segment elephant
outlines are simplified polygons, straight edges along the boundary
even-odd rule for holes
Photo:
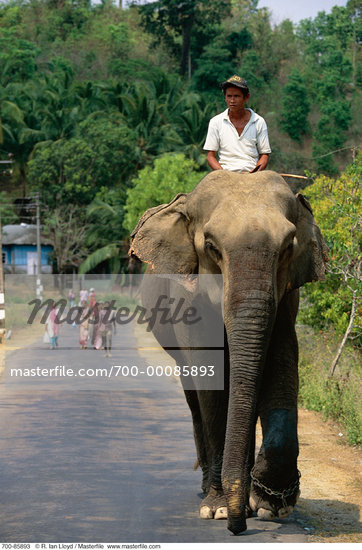
[[[132,234],[129,254],[148,264],[146,273],[188,276],[195,274],[218,274],[223,276],[223,321],[225,329],[225,384],[223,390],[183,390],[192,415],[197,459],[203,473],[202,488],[206,495],[200,506],[200,517],[206,519],[227,518],[227,527],[235,535],[247,530],[246,519],[254,513],[266,520],[285,517],[291,513],[300,493],[299,488],[297,420],[298,370],[298,344],[295,329],[300,287],[306,283],[325,279],[328,251],[307,199],[300,193],[295,195],[281,175],[269,170],[252,174],[221,170],[208,173],[189,194],[180,193],[170,203],[151,208],[142,216]],[[255,430],[258,417],[261,421],[263,442],[255,460]],[[177,360],[188,361],[187,350],[167,351]],[[180,325],[171,327],[177,342],[180,338]],[[162,345],[162,338],[155,328],[155,333]]]

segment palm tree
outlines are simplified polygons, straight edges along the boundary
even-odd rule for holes
[[[108,202],[97,197],[88,207],[86,217],[92,221],[86,236],[86,243],[91,248],[95,248],[79,267],[79,273],[83,274],[88,272],[104,261],[108,261],[110,268],[113,273],[118,273],[120,270],[122,257],[128,248],[122,235],[124,235],[124,230],[122,226],[123,220],[123,205],[125,200],[124,193],[120,190],[110,190],[108,194]]]
[[[137,144],[139,152],[139,156],[142,164],[148,163],[152,158],[172,149],[179,144],[179,139],[175,130],[172,125],[170,120],[165,120],[163,113],[163,107],[162,98],[156,97],[156,91],[152,83],[143,84],[137,83],[128,89],[126,93],[121,95],[122,103],[122,112],[128,125],[135,130],[137,137]]]
[[[131,85],[112,81],[111,85],[103,88],[105,94],[109,101],[122,115],[126,124],[136,132],[137,163],[136,170],[149,163],[154,157],[178,147],[180,144],[180,140],[172,122],[172,112],[176,107],[176,102],[173,101],[179,93],[179,83],[172,84],[171,80],[161,76],[157,81],[137,82]]]
[[[26,167],[32,147],[27,143],[21,140],[22,131],[26,128],[26,112],[19,106],[18,101],[23,86],[19,83],[14,83],[4,87],[0,87],[0,142],[7,153],[11,153],[13,157],[13,177],[21,182],[24,197],[26,194]]]
[[[83,118],[85,118],[91,114],[95,114],[104,113],[108,106],[107,101],[102,88],[99,84],[89,81],[76,83],[73,88],[73,92],[79,106],[79,111]]]
[[[199,98],[196,100],[191,101],[189,105],[184,111],[179,113],[177,117],[177,129],[184,147],[183,149],[185,153],[202,167],[206,167],[206,156],[202,148],[206,137],[207,131],[208,123],[214,112],[214,106],[204,102]]]

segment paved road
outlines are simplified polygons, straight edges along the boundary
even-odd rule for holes
[[[248,520],[248,532],[236,538],[228,532],[224,521],[205,521],[198,518],[201,473],[192,469],[195,458],[191,418],[181,390],[176,380],[165,378],[138,383],[129,381],[117,386],[97,379],[91,387],[67,380],[44,385],[38,380],[24,382],[3,376],[0,385],[0,459],[1,465],[0,542],[86,542],[308,542],[295,516],[273,522],[264,522],[254,518]],[[117,335],[112,359],[101,359],[103,352],[75,350],[78,330],[65,326],[60,341],[62,347],[50,353],[40,341],[26,349],[13,351],[7,358],[7,368],[18,366],[26,367],[76,364],[95,368],[105,361],[109,364],[143,364],[136,350],[136,342],[126,329]]]

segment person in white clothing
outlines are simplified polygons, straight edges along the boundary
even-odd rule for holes
[[[224,169],[237,172],[254,172],[266,169],[271,151],[269,143],[267,126],[265,120],[251,109],[244,107],[250,97],[247,81],[236,74],[221,84],[224,94],[226,103],[228,108],[223,112],[210,120],[204,148],[207,152],[207,160],[211,170],[220,170]]]
[[[79,300],[79,305],[81,306],[83,302],[89,303],[88,302],[88,290],[86,290],[83,286],[80,290],[79,295],[80,299]]]

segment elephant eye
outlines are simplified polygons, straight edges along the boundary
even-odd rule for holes
[[[279,258],[279,262],[282,262],[290,258],[292,254],[294,246],[293,241],[289,243],[289,245],[285,248],[284,248],[280,254]]]
[[[219,259],[221,258],[221,254],[219,251],[211,241],[206,241],[205,244],[205,250],[206,250],[213,253]]]

